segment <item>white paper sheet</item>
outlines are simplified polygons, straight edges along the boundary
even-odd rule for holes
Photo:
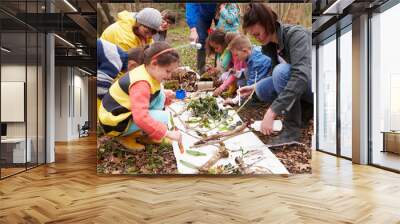
[[[251,166],[247,167],[252,171],[255,171],[255,174],[265,174],[268,172],[274,174],[290,174],[279,160],[255,134],[251,132],[247,132],[226,140],[224,143],[229,152],[229,158],[220,159],[213,167],[230,164],[236,167],[235,158],[238,157],[243,156],[244,163]],[[188,162],[198,167],[203,165],[217,152],[218,148],[217,146],[210,145],[194,148],[192,148],[193,144],[200,139],[198,139],[182,132],[184,150],[186,151],[181,155],[177,142],[173,142],[174,155],[175,155],[177,163],[178,172],[182,174],[197,174],[199,170],[190,168],[182,164],[180,160]],[[187,120],[190,116],[190,112],[185,110],[185,102],[176,102],[169,106],[179,114],[182,121]],[[197,136],[196,132],[191,130],[186,130],[184,126],[177,117],[173,116],[174,123],[179,129],[184,130],[193,136]],[[208,154],[205,156],[193,156],[185,152],[189,149],[202,152]],[[229,122],[231,124],[235,124],[241,120],[234,110],[228,112],[233,115],[233,121]],[[220,131],[217,129],[207,132],[207,135],[213,134]]]

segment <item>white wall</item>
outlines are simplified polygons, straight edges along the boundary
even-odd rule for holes
[[[1,81],[10,81],[26,82],[25,77],[26,73],[26,69],[25,65],[11,64],[6,64],[1,66]],[[7,137],[25,137],[25,122],[7,122]],[[36,88],[28,88],[27,96],[28,96],[27,102],[27,106],[34,101],[35,103],[35,109],[36,107]],[[37,120],[36,113],[34,114],[28,113],[27,116],[28,122],[35,121]],[[27,68],[28,74],[28,78],[30,74],[36,74],[36,68],[32,66],[28,66]],[[36,85],[36,81],[31,84],[32,80],[28,80],[30,85]],[[1,110],[7,110],[7,108],[1,108]],[[28,125],[28,127],[32,127],[32,125]],[[12,113],[12,111],[9,112]],[[35,128],[36,131],[36,125]],[[32,106],[34,105],[29,105]]]
[[[88,78],[81,72],[78,69],[69,67],[56,67],[56,75],[55,108],[55,121],[56,126],[55,141],[69,141],[79,138],[78,125],[83,125],[88,119]]]

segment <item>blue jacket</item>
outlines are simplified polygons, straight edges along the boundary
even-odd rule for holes
[[[97,94],[99,98],[102,98],[107,92],[111,85],[115,80],[120,72],[127,69],[128,63],[128,54],[116,45],[104,40],[97,39]]]
[[[256,82],[255,81],[257,77],[257,82],[262,79],[267,77],[269,72],[271,68],[271,58],[265,55],[261,52],[261,47],[257,46],[253,46],[251,53],[246,62],[247,64],[247,75],[246,79],[247,81],[247,85],[252,85]]]
[[[210,21],[215,17],[216,9],[216,4],[214,3],[186,3],[186,19],[187,23],[190,28],[196,27],[198,21],[201,20]]]

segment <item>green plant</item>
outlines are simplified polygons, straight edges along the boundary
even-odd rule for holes
[[[200,118],[199,122],[201,127],[204,127],[209,128],[211,124],[211,122],[216,121],[218,122],[228,118],[228,110],[220,109],[218,105],[215,97],[210,96],[206,96],[206,97],[197,98],[190,101],[187,106],[187,109],[191,111],[193,116],[196,117]],[[193,119],[190,121],[193,122]]]

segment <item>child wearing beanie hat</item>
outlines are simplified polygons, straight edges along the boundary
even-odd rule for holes
[[[157,10],[153,8],[145,8],[137,13],[123,11],[117,14],[117,21],[106,28],[102,34],[100,39],[106,40],[112,43],[117,45],[125,51],[132,48],[141,47],[152,43],[153,41],[152,36],[158,31],[160,26],[162,22],[162,18],[161,13]]]
[[[162,20],[161,13],[157,10],[153,8],[145,8],[136,14],[135,13],[135,17],[138,23],[139,23],[156,31],[159,31],[159,28],[162,22]]]

